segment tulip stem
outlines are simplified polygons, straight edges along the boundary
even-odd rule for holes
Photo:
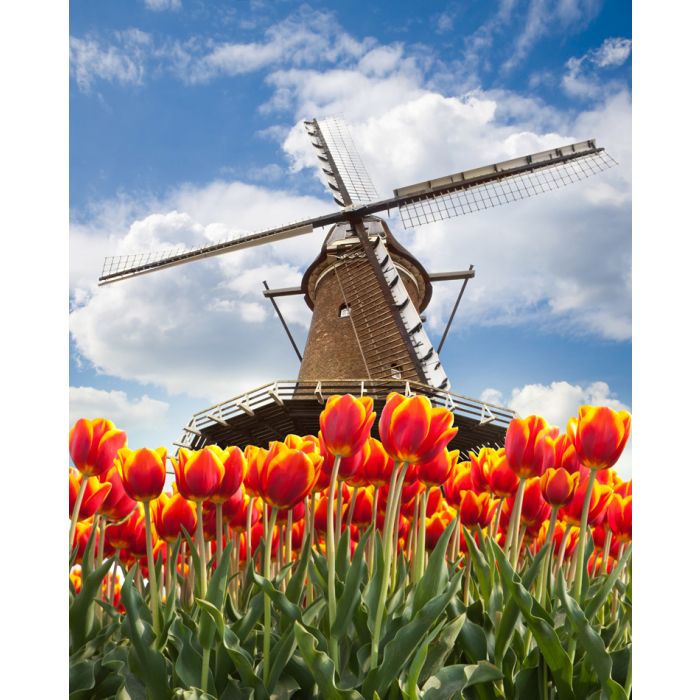
[[[354,485],[351,500],[346,519],[346,528],[350,529],[352,523],[359,487]]]
[[[379,644],[381,633],[381,625],[388,592],[389,576],[392,566],[392,554],[396,554],[393,545],[393,526],[395,518],[395,511],[394,507],[397,500],[396,493],[400,495],[403,482],[408,465],[396,462],[392,472],[383,532],[383,560],[384,564],[380,588],[380,595],[374,624],[372,637],[370,670],[376,668],[378,664]]]
[[[335,538],[333,518],[333,509],[337,477],[340,465],[341,457],[336,455],[334,461],[328,489],[327,514],[326,551],[328,575],[328,610],[329,632],[329,646],[330,656],[337,670],[338,668],[338,643],[331,632],[336,616],[335,564]],[[341,500],[341,493],[337,499]]]
[[[207,574],[206,569],[207,561],[206,548],[203,529],[203,502],[197,499],[196,504],[197,521],[196,530],[197,547],[199,551],[199,582],[200,586],[199,597],[205,599],[207,588]]]
[[[143,505],[144,509],[144,522],[146,538],[147,561],[149,576],[149,590],[154,632],[157,638],[160,633],[159,600],[158,584],[155,569],[153,554],[153,548],[151,527],[150,504],[150,500],[146,500]]]
[[[292,546],[293,524],[293,509],[289,508],[287,515],[287,521],[285,531],[285,564],[288,565],[292,563]],[[284,577],[283,586],[286,586],[287,581],[291,576],[291,568]]]
[[[108,588],[109,603],[112,607],[114,604],[114,600],[117,569],[120,557],[120,550],[117,548],[115,552],[115,559],[113,568],[112,572],[112,576]]]
[[[606,533],[603,551],[603,557],[602,561],[603,563],[604,571],[607,572],[607,563],[609,555],[612,537],[612,530],[608,527],[606,527]]]
[[[420,495],[420,503],[419,526],[416,545],[416,557],[414,563],[414,583],[417,583],[419,579],[423,576],[425,561],[425,540],[426,522],[427,500],[428,491],[424,490]]]
[[[343,494],[342,483],[337,490],[337,497],[335,505],[336,507],[334,535],[334,544],[336,551],[338,548],[341,535],[342,525],[342,513],[344,504],[342,494]]]
[[[470,588],[471,566],[471,556],[468,550],[464,557],[464,572],[465,570],[464,578],[463,601],[465,608],[468,608],[469,604],[470,596]]]
[[[69,560],[73,551],[75,532],[83,497],[88,484],[88,478],[86,475],[82,475],[78,493],[75,502],[71,518],[71,522],[69,532]]]
[[[223,552],[223,526],[222,503],[217,502],[215,505],[215,521],[216,529],[217,551],[216,561],[217,563],[217,568],[221,563]]]
[[[588,479],[582,510],[579,536],[579,540],[577,544],[577,551],[576,570],[573,591],[573,596],[578,603],[580,598],[582,586],[583,571],[587,537],[588,517],[591,499],[596,477],[596,471],[591,469]]]
[[[373,566],[376,528],[378,500],[378,489],[376,485],[372,485],[372,512],[371,533],[369,541],[368,556],[368,574],[370,580],[373,572]]]
[[[500,497],[499,501],[495,515],[493,520],[491,524],[490,533],[491,536],[494,541],[498,533],[499,526],[503,504],[505,497]]]
[[[545,588],[545,583],[549,583],[551,563],[552,559],[552,546],[554,532],[557,520],[557,514],[559,510],[559,506],[552,506],[552,510],[548,526],[544,547],[549,547],[549,550],[545,556],[545,560],[538,582],[538,586],[536,596],[540,605],[544,606]]]
[[[269,680],[270,664],[270,646],[271,624],[271,605],[269,595],[264,595],[264,626],[263,649],[263,682],[266,688]],[[271,560],[271,552],[274,526],[277,518],[278,508],[273,506],[270,513],[269,522],[267,522],[267,513],[265,513],[266,528],[265,545],[264,568],[263,574],[266,579],[270,580]]]
[[[526,482],[526,477],[521,477],[509,521],[509,525],[506,544],[506,554],[510,562],[513,569],[516,571],[519,551],[519,529],[523,498]]]

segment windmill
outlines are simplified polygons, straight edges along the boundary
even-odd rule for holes
[[[592,139],[395,189],[392,198],[380,199],[358,155],[346,124],[335,118],[304,123],[325,178],[339,211],[193,248],[107,257],[98,283],[102,285],[250,247],[306,234],[330,226],[320,253],[306,271],[298,288],[270,289],[265,281],[263,294],[271,301],[301,363],[297,380],[278,380],[200,411],[192,417],[176,445],[196,449],[208,444],[265,444],[293,432],[301,435],[318,432],[318,416],[327,397],[338,392],[372,396],[379,411],[389,391],[426,394],[434,404],[451,408],[460,431],[451,446],[465,454],[484,445],[501,446],[512,411],[453,393],[439,354],[473,269],[431,274],[396,240],[387,223],[377,214],[397,209],[405,229],[494,207],[566,186],[609,168],[616,162]],[[438,348],[434,347],[423,327],[423,313],[431,298],[433,282],[462,279],[462,286]],[[313,313],[305,350],[301,354],[275,301],[276,297],[302,294]]]

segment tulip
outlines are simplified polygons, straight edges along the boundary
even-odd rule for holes
[[[425,536],[426,549],[433,550],[441,536],[456,516],[456,511],[443,501],[440,507],[433,512],[426,520]]]
[[[488,477],[488,490],[495,496],[502,498],[514,496],[517,491],[520,480],[514,471],[509,467],[504,448],[492,452],[489,462]]]
[[[93,516],[98,511],[111,490],[111,484],[107,483],[101,483],[97,477],[92,477],[82,476],[82,480],[87,482],[83,495],[82,501],[78,510],[78,516],[79,520],[84,520]],[[77,470],[69,467],[69,517],[73,514],[80,489],[81,476]]]
[[[446,500],[452,507],[459,508],[463,493],[467,490],[474,490],[471,475],[472,466],[470,462],[458,462],[443,485]]]
[[[573,498],[578,484],[579,478],[578,474],[570,475],[565,468],[561,467],[558,469],[548,468],[540,478],[540,484],[543,497],[550,505],[557,507],[567,505]]]
[[[122,431],[117,429],[111,421],[102,418],[98,418],[93,420],[83,419],[78,420],[69,433],[69,452],[75,466],[83,474],[90,476],[95,476],[104,472],[112,466],[119,449],[126,446],[127,440],[126,434]]]
[[[123,482],[121,477],[119,464],[117,463],[107,471],[100,475],[100,481],[111,484],[111,488],[107,496],[98,510],[98,512],[109,520],[116,521],[121,520],[131,513],[138,503],[126,493]]]
[[[348,457],[359,451],[367,440],[376,416],[373,410],[373,400],[365,395],[357,399],[347,393],[345,396],[336,395],[329,397],[319,418],[320,432],[327,450],[336,457]]]
[[[578,420],[575,425],[571,421],[568,428],[570,437],[583,466],[596,470],[609,469],[617,462],[628,440],[631,426],[631,415],[626,411],[615,411],[607,407],[580,406],[578,416]]]
[[[429,461],[422,461],[417,464],[417,476],[420,481],[427,485],[440,486],[448,479],[457,463],[459,456],[459,450],[448,451],[446,447]]]
[[[444,408],[433,408],[428,398],[421,396],[406,397],[393,392],[388,397],[379,422],[379,431],[381,440],[388,454],[397,462],[405,462],[411,464],[422,461],[429,461],[445,448],[450,441],[457,433],[457,429],[452,427],[454,418],[451,412]]]
[[[191,451],[181,448],[178,453],[178,458],[173,463],[178,491],[183,497],[196,502],[201,502],[211,497],[218,489],[226,473],[224,465],[228,455],[222,449],[215,445],[209,445],[198,451]]]
[[[473,491],[466,491],[463,495],[462,501],[460,507],[460,523],[470,530],[481,529],[487,526],[490,522],[495,510],[495,504],[487,492],[481,493],[477,493]]]
[[[490,491],[490,485],[489,476],[492,465],[493,454],[496,452],[493,448],[482,447],[477,456],[470,454],[470,471],[472,486],[472,490],[478,493],[482,493],[486,491]]]
[[[194,504],[177,492],[171,496],[163,495],[162,505],[157,516],[154,518],[156,531],[161,538],[167,542],[174,543],[182,533],[183,528],[190,536],[194,535],[196,524],[196,514]]]
[[[162,491],[165,482],[167,453],[166,448],[161,447],[155,450],[144,448],[133,451],[127,448],[122,448],[118,454],[118,464],[125,491],[130,498],[137,501],[146,502],[158,497]]]
[[[378,486],[388,484],[391,479],[393,467],[393,462],[391,458],[387,453],[379,440],[370,437],[367,442],[369,453],[366,457],[363,467],[363,476],[369,483]]]
[[[627,543],[631,541],[632,537],[632,495],[624,497],[614,493],[607,512],[607,521],[611,530],[622,542]]]
[[[260,473],[267,457],[267,450],[253,445],[247,445],[244,451],[244,456],[247,462],[248,468],[244,476],[244,482],[247,494],[253,497],[257,497],[261,496],[260,485]]]

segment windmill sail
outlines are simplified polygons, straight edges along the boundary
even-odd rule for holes
[[[347,124],[338,118],[330,118],[320,121],[314,120],[305,122],[305,126],[320,162],[322,171],[335,200],[342,208],[359,204],[368,204],[379,199],[376,189],[357,151]]]
[[[507,161],[454,174],[396,189],[394,193],[404,227],[409,228],[494,207],[560,188],[598,173],[615,165],[616,161],[601,148],[597,148],[593,139]]]

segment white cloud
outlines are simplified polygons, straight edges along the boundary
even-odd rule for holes
[[[579,406],[584,405],[607,406],[615,410],[630,410],[629,406],[618,400],[611,392],[607,383],[600,381],[593,382],[587,386],[573,385],[565,381],[555,381],[548,385],[532,384],[514,388],[509,397],[504,397],[500,391],[489,387],[481,393],[481,400],[499,405],[505,405],[515,411],[522,417],[535,414],[544,417],[550,424],[556,425],[564,432],[569,418],[577,416]],[[632,446],[630,440],[616,467],[623,478],[630,478],[632,473]]]
[[[175,11],[181,9],[181,0],[145,0],[145,5],[147,9],[154,11],[174,10]]]
[[[107,391],[85,386],[70,387],[69,392],[70,409],[69,413],[71,426],[80,418],[88,418],[92,419],[102,417],[112,420],[118,427],[125,429],[129,426],[148,423],[155,429],[164,423],[169,407],[168,403],[144,395],[136,399],[130,399],[124,391],[113,390]]]
[[[100,80],[125,84],[140,84],[143,80],[148,52],[151,42],[149,35],[137,29],[129,29],[115,34],[115,44],[108,45],[93,37],[82,38],[70,37],[70,71],[81,91],[89,91],[96,80]]]
[[[598,69],[610,68],[620,66],[626,62],[631,52],[631,39],[619,38],[607,38],[600,47],[590,50],[580,57],[571,57],[566,64],[566,72],[562,78],[562,86],[569,96],[584,98],[600,97],[601,93],[619,89],[619,85],[614,81],[603,82],[599,76]]]

